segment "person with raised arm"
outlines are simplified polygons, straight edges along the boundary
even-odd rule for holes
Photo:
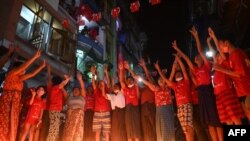
[[[23,82],[33,77],[39,73],[45,66],[46,65],[45,61],[36,69],[32,72],[27,74],[25,73],[29,66],[37,60],[41,55],[41,50],[37,50],[37,51],[34,56],[22,64],[18,63],[14,63],[13,68],[7,73],[3,86],[3,92],[0,98],[0,128],[0,140],[7,141],[14,141],[16,140],[18,124],[19,119],[20,107],[21,94],[23,87]]]
[[[187,63],[195,78],[197,82],[197,89],[199,96],[199,106],[201,118],[201,122],[202,122],[204,127],[208,127],[210,135],[212,139],[212,141],[222,141],[223,139],[223,130],[222,130],[217,111],[216,106],[215,97],[213,93],[213,88],[211,78],[211,71],[212,67],[209,61],[203,52],[199,38],[198,33],[198,32],[194,26],[193,26],[190,32],[195,39],[199,55],[195,56],[195,61],[194,61],[197,66],[194,65],[191,61],[178,47],[175,40],[172,44],[172,46],[180,55]]]
[[[30,107],[29,108],[25,121],[24,126],[22,130],[21,139],[21,141],[25,141],[27,134],[29,134],[29,141],[37,140],[36,139],[34,139],[38,137],[34,137],[37,136],[39,137],[39,130],[37,135],[35,135],[36,130],[38,129],[42,122],[43,111],[45,108],[46,107],[45,102],[42,98],[42,96],[46,94],[46,87],[44,86],[39,86],[35,89],[30,89],[32,94],[32,96],[29,102]]]
[[[250,69],[247,65],[247,56],[245,52],[239,48],[236,48],[235,44],[234,43],[234,36],[231,34],[225,34],[218,38],[218,51],[219,49],[222,53],[226,53],[230,54],[228,59],[230,67],[224,67],[219,65],[215,65],[212,67],[216,70],[228,75],[232,78],[236,92],[237,96],[240,101],[242,107],[249,121],[250,121],[250,88],[249,90],[250,84]]]
[[[171,141],[175,141],[175,136],[174,117],[174,113],[173,109],[171,92],[169,88],[167,86],[164,80],[161,78],[158,79],[158,85],[150,82],[138,76],[134,75],[133,75],[136,80],[140,80],[139,79],[154,92],[155,97],[156,111],[156,129],[157,141],[167,141],[165,140]]]
[[[141,123],[140,119],[139,102],[139,88],[137,83],[135,83],[135,81],[133,77],[129,75],[126,79],[126,83],[125,84],[124,73],[124,68],[130,72],[132,74],[130,75],[134,75],[133,71],[131,70],[127,61],[124,61],[123,64],[119,64],[119,80],[121,85],[122,91],[125,97],[126,104],[125,115],[125,120],[127,136],[128,141],[132,141],[134,139],[135,141],[139,141],[141,137]]]
[[[106,97],[110,101],[112,110],[112,115],[111,120],[112,118],[111,127],[111,141],[127,141],[127,138],[125,126],[125,98],[123,93],[121,90],[121,86],[119,82],[114,84],[114,79],[113,77],[112,84],[112,93],[107,94]],[[104,67],[105,80],[106,79],[108,83],[110,80],[108,72],[106,65]]]
[[[227,75],[219,71],[215,70],[213,77],[214,91],[214,93],[216,97],[216,104],[220,120],[220,122],[229,125],[231,124],[238,125],[242,124],[241,119],[245,117],[244,112],[237,97],[231,78]],[[215,35],[213,30],[210,28],[208,28],[209,38],[208,36],[207,41],[210,51],[214,51],[213,47],[211,45],[211,38],[215,43],[216,47],[219,53],[217,53],[214,57],[214,64],[216,64],[222,66],[226,68],[230,68],[230,66],[225,54],[222,52],[218,46],[218,41]]]
[[[93,122],[93,131],[94,131],[96,136],[95,140],[97,141],[101,141],[101,133],[103,132],[105,137],[105,141],[109,141],[110,140],[111,124],[110,104],[106,97],[106,93],[108,93],[110,88],[110,81],[108,80],[106,86],[103,80],[99,80],[98,84],[96,83],[95,76],[97,73],[95,66],[91,66],[92,78],[92,85],[94,92],[94,96],[95,104]]]
[[[175,77],[175,81],[172,81],[166,78],[162,72],[158,64],[158,61],[155,65],[156,70],[157,70],[161,77],[166,83],[168,86],[174,90],[175,97],[177,105],[177,116],[179,120],[185,135],[187,141],[192,141],[194,140],[193,123],[193,110],[191,93],[190,86],[190,81],[185,67],[178,55],[175,55],[175,60],[173,64],[172,71]],[[176,69],[177,63],[178,63],[181,69],[180,71],[176,71]]]
[[[73,96],[69,96],[66,103],[67,103],[67,113],[66,120],[63,132],[63,141],[76,141],[80,140],[82,141],[83,139],[84,129],[83,131],[84,123],[84,112],[85,100],[86,92],[83,79],[82,78],[82,74],[79,72],[77,72],[76,77],[78,81],[79,85],[74,86],[73,91]]]
[[[56,141],[59,139],[60,123],[60,119],[61,111],[62,111],[65,99],[67,99],[68,95],[67,91],[64,88],[67,84],[69,82],[70,78],[68,75],[64,75],[64,80],[60,79],[62,78],[58,76],[54,76],[51,81],[50,77],[51,75],[51,71],[52,70],[48,69],[48,83],[47,81],[48,96],[46,102],[47,108],[49,115],[49,128],[48,135],[46,140],[49,141]]]
[[[155,103],[155,99],[153,91],[150,90],[148,86],[143,85],[142,87],[140,84],[140,90],[141,108],[141,119],[142,129],[143,133],[142,133],[144,141],[155,141],[156,139],[156,135],[155,118],[155,114],[156,110]],[[152,83],[154,83],[154,81],[151,75],[150,74],[145,62],[144,59],[140,59],[139,64],[142,68],[146,77],[144,78]],[[141,83],[140,81],[139,83]]]

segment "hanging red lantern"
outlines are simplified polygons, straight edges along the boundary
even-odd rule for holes
[[[133,13],[139,11],[140,5],[139,1],[137,1],[130,4],[130,11]]]
[[[116,7],[112,9],[111,14],[111,15],[114,19],[118,17],[120,12],[120,7]]]
[[[92,14],[92,21],[98,22],[99,20],[100,22],[101,16],[101,12],[96,13]]]
[[[162,2],[160,1],[162,0],[150,0],[149,3],[150,1],[151,5],[156,5]]]
[[[86,5],[82,5],[80,9],[79,14],[85,16],[87,20],[88,19],[89,21],[92,20],[93,17],[92,16],[93,12],[91,8],[87,5],[85,4]]]
[[[62,21],[62,25],[64,28],[68,28],[69,26],[69,20],[67,19],[65,19]]]

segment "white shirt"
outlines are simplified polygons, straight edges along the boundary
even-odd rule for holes
[[[110,100],[111,104],[111,107],[113,111],[115,108],[115,107],[122,108],[126,107],[125,106],[125,98],[122,92],[120,91],[116,94],[118,95],[112,94],[107,94],[108,100]]]

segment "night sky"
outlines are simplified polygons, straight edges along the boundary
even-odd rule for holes
[[[187,5],[184,1],[186,0],[163,0],[160,4],[152,6],[148,2],[148,0],[141,1],[141,7],[139,12],[135,13],[135,17],[139,26],[142,31],[146,32],[148,39],[147,45],[144,51],[145,55],[149,56],[151,60],[151,63],[156,61],[158,59],[161,67],[171,68],[173,60],[174,59],[172,55],[174,51],[171,46],[171,42],[176,39],[180,48],[185,52],[187,51],[186,42],[187,44],[186,38],[189,33],[187,30],[191,26],[188,26],[188,12]]]

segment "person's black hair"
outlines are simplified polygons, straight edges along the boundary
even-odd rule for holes
[[[232,44],[235,45],[236,41],[236,39],[235,34],[227,32],[223,32],[220,34],[219,35],[218,39],[224,41],[228,41]]]
[[[47,87],[44,85],[40,85],[36,88],[36,92],[39,88],[43,88],[45,93],[44,92],[44,96],[43,94],[41,98],[43,99],[47,98]]]
[[[120,87],[118,88],[121,89],[121,84],[118,82],[113,85]]]
[[[62,81],[61,77],[57,76],[54,76],[52,79],[52,83],[53,85],[57,85],[61,83]]]

